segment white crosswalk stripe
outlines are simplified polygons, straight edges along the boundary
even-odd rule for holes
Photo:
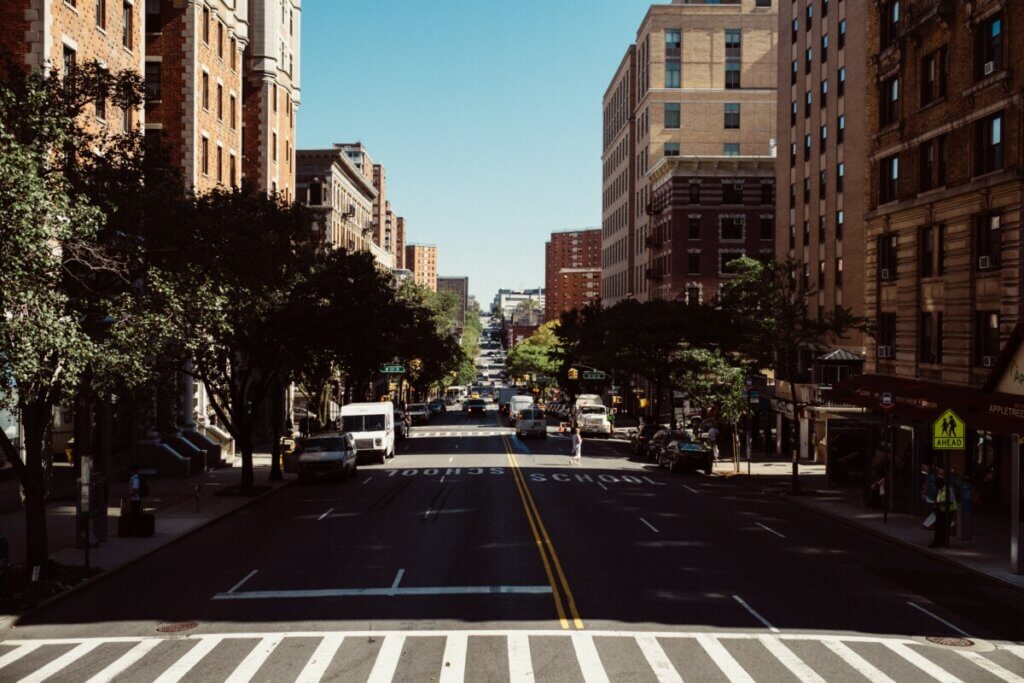
[[[780,664],[800,681],[846,680],[859,677],[878,683],[892,683],[891,673],[911,667],[926,678],[952,683],[993,677],[1011,683],[1024,683],[1024,647],[1004,642],[976,649],[944,648],[918,639],[875,636],[834,636],[794,633],[706,633],[598,631],[463,631],[321,632],[201,634],[178,637],[127,637],[0,641],[0,680],[43,681],[47,680],[103,682],[138,678],[168,683],[196,676],[194,670],[202,660],[225,671],[227,681],[250,681],[266,667],[279,679],[307,683],[324,680],[333,661],[344,667],[359,661],[373,663],[367,679],[373,683],[392,682],[401,665],[423,670],[423,661],[405,661],[424,649],[405,646],[418,639],[445,639],[443,660],[427,663],[427,669],[440,665],[435,678],[442,683],[457,683],[494,676],[471,669],[482,664],[468,657],[475,638],[504,638],[507,650],[509,679],[514,683],[534,683],[533,647],[560,654],[543,657],[544,676],[572,677],[577,670],[588,683],[604,683],[612,679],[607,665],[614,660],[617,676],[626,671],[666,683],[700,680],[709,676],[708,665],[729,681],[753,681]],[[317,644],[305,658],[283,654],[282,643],[290,639],[312,640]],[[679,656],[680,640],[706,653],[706,659]],[[172,658],[150,656],[161,642],[182,650]],[[636,648],[607,650],[615,640],[632,641]],[[943,667],[951,661],[959,662],[956,674]],[[105,645],[123,648],[116,656]],[[870,662],[861,652],[872,646]],[[563,643],[552,651],[550,640]],[[737,659],[742,644],[742,663]],[[949,652],[960,656],[950,661]]]

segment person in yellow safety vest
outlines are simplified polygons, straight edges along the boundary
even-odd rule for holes
[[[955,492],[952,486],[947,487],[943,478],[939,477],[937,481],[937,491],[935,503],[935,510],[936,518],[934,527],[935,533],[933,540],[929,547],[947,547],[949,543],[949,531],[951,520],[950,514],[956,512],[959,508]]]

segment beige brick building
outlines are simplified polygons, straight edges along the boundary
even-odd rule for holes
[[[635,258],[636,250],[635,229],[637,216],[635,210],[636,163],[635,114],[636,90],[635,45],[630,45],[604,97],[603,105],[604,117],[602,168],[602,225],[601,298],[606,305],[613,305],[634,293],[636,285],[635,276]]]
[[[406,218],[399,216],[395,220],[395,246],[394,250],[395,264],[395,269],[405,269],[406,234]]]
[[[605,255],[602,275],[610,304],[629,293],[641,301],[656,296],[659,259],[668,263],[673,245],[660,244],[670,252],[652,252],[652,190],[648,173],[663,157],[694,157],[771,156],[776,138],[776,97],[777,7],[765,0],[743,0],[734,4],[697,5],[677,0],[670,4],[652,5],[640,26],[634,52],[627,53],[606,96],[605,141]],[[635,70],[635,102],[631,123],[624,114],[621,102],[611,102],[616,96],[630,107],[629,98],[618,91]],[[624,205],[635,223],[630,240],[628,223],[621,216]],[[623,185],[633,184],[628,205],[622,197]],[[635,158],[628,163],[620,157],[632,147]],[[623,180],[623,171],[631,165],[633,181]],[[634,143],[622,142],[632,130]],[[631,269],[631,275],[621,276],[626,267]],[[617,184],[609,193],[609,183]]]
[[[414,282],[436,292],[437,288],[437,247],[433,245],[410,244],[406,246],[405,259],[405,267],[413,273]]]
[[[63,72],[75,65],[96,61],[113,73],[128,70],[142,75],[144,59],[142,2],[114,2],[110,0],[4,0],[0,5],[0,49],[30,69]],[[144,122],[144,111],[123,111],[109,104],[91,108],[94,125],[116,133],[139,128]]]
[[[145,73],[147,85],[146,126],[147,145],[159,145],[167,151],[172,162],[180,167],[188,184],[200,193],[218,186],[237,186],[241,183],[243,53],[249,41],[248,5],[224,0],[151,0],[146,3],[146,56]]]
[[[295,151],[297,110],[300,103],[300,36],[301,0],[248,0],[250,22],[250,41],[245,53],[245,70],[242,93],[244,126],[243,179],[267,192],[279,192],[287,199],[295,199]]]
[[[298,150],[296,154],[296,185],[297,199],[311,207],[323,217],[324,238],[329,245],[351,251],[370,251],[374,201],[377,191],[342,151],[336,148],[320,150]]]

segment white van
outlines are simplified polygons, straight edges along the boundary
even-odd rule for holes
[[[516,395],[509,398],[509,420],[510,426],[515,426],[517,419],[522,411],[531,407],[534,403],[533,397],[528,395]]]
[[[374,403],[354,403],[343,406],[341,410],[342,422],[342,432],[354,435],[358,459],[363,460],[370,459],[382,464],[389,458],[393,458],[395,453],[394,405],[389,402],[378,402]]]

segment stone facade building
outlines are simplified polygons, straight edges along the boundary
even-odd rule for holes
[[[602,235],[603,251],[601,263],[601,298],[606,305],[613,305],[634,293],[636,285],[634,272],[636,248],[635,239],[636,214],[635,210],[636,162],[635,116],[636,88],[635,45],[630,45],[604,97],[604,120],[602,168],[603,185],[602,192]]]
[[[324,239],[333,246],[351,251],[369,251],[370,237],[372,230],[373,208],[376,197],[376,189],[349,160],[345,154],[336,148],[320,150],[297,150],[296,198],[323,215]]]
[[[441,276],[437,278],[437,292],[454,292],[459,298],[460,302],[459,317],[459,321],[462,326],[465,323],[469,298],[468,277],[462,276],[458,277],[452,276]]]
[[[437,247],[433,245],[411,244],[405,247],[405,267],[413,272],[414,282],[435,292],[438,291],[437,264]]]
[[[545,244],[545,287],[547,294],[545,305],[545,319],[549,321],[558,319],[562,312],[582,308],[587,304],[600,302],[601,296],[602,228],[552,233],[550,241]]]
[[[151,0],[146,3],[145,26],[146,130],[147,146],[164,148],[174,165],[180,167],[187,184],[199,193],[218,187],[236,187],[241,183],[242,121],[241,95],[244,66],[243,54],[249,41],[248,4],[222,0],[178,2],[171,0]]]
[[[638,31],[635,46],[618,69],[606,103],[605,148],[605,229],[609,232],[604,269],[605,288],[614,293],[607,301],[613,302],[629,294],[642,301],[665,294],[667,289],[657,280],[659,259],[664,261],[666,254],[653,248],[652,233],[655,223],[650,171],[665,157],[770,157],[774,152],[776,136],[776,102],[777,6],[765,0],[744,0],[734,3],[697,4],[676,0],[670,4],[652,5]],[[618,90],[635,73],[634,103]],[[632,148],[634,157],[628,164],[621,157]],[[628,203],[623,197],[624,188],[631,193]],[[631,105],[632,123],[625,115]],[[630,219],[621,217],[625,205]],[[633,181],[622,178],[625,170]],[[620,275],[628,267],[631,275]],[[625,141],[632,131],[633,142]]]
[[[287,200],[295,199],[295,162],[296,117],[300,99],[300,36],[301,0],[248,0],[250,23],[250,42],[245,53],[245,69],[242,94],[244,126],[243,179],[267,192],[279,192]]]
[[[398,216],[395,221],[395,245],[394,249],[395,269],[405,269],[406,231],[406,218]]]

